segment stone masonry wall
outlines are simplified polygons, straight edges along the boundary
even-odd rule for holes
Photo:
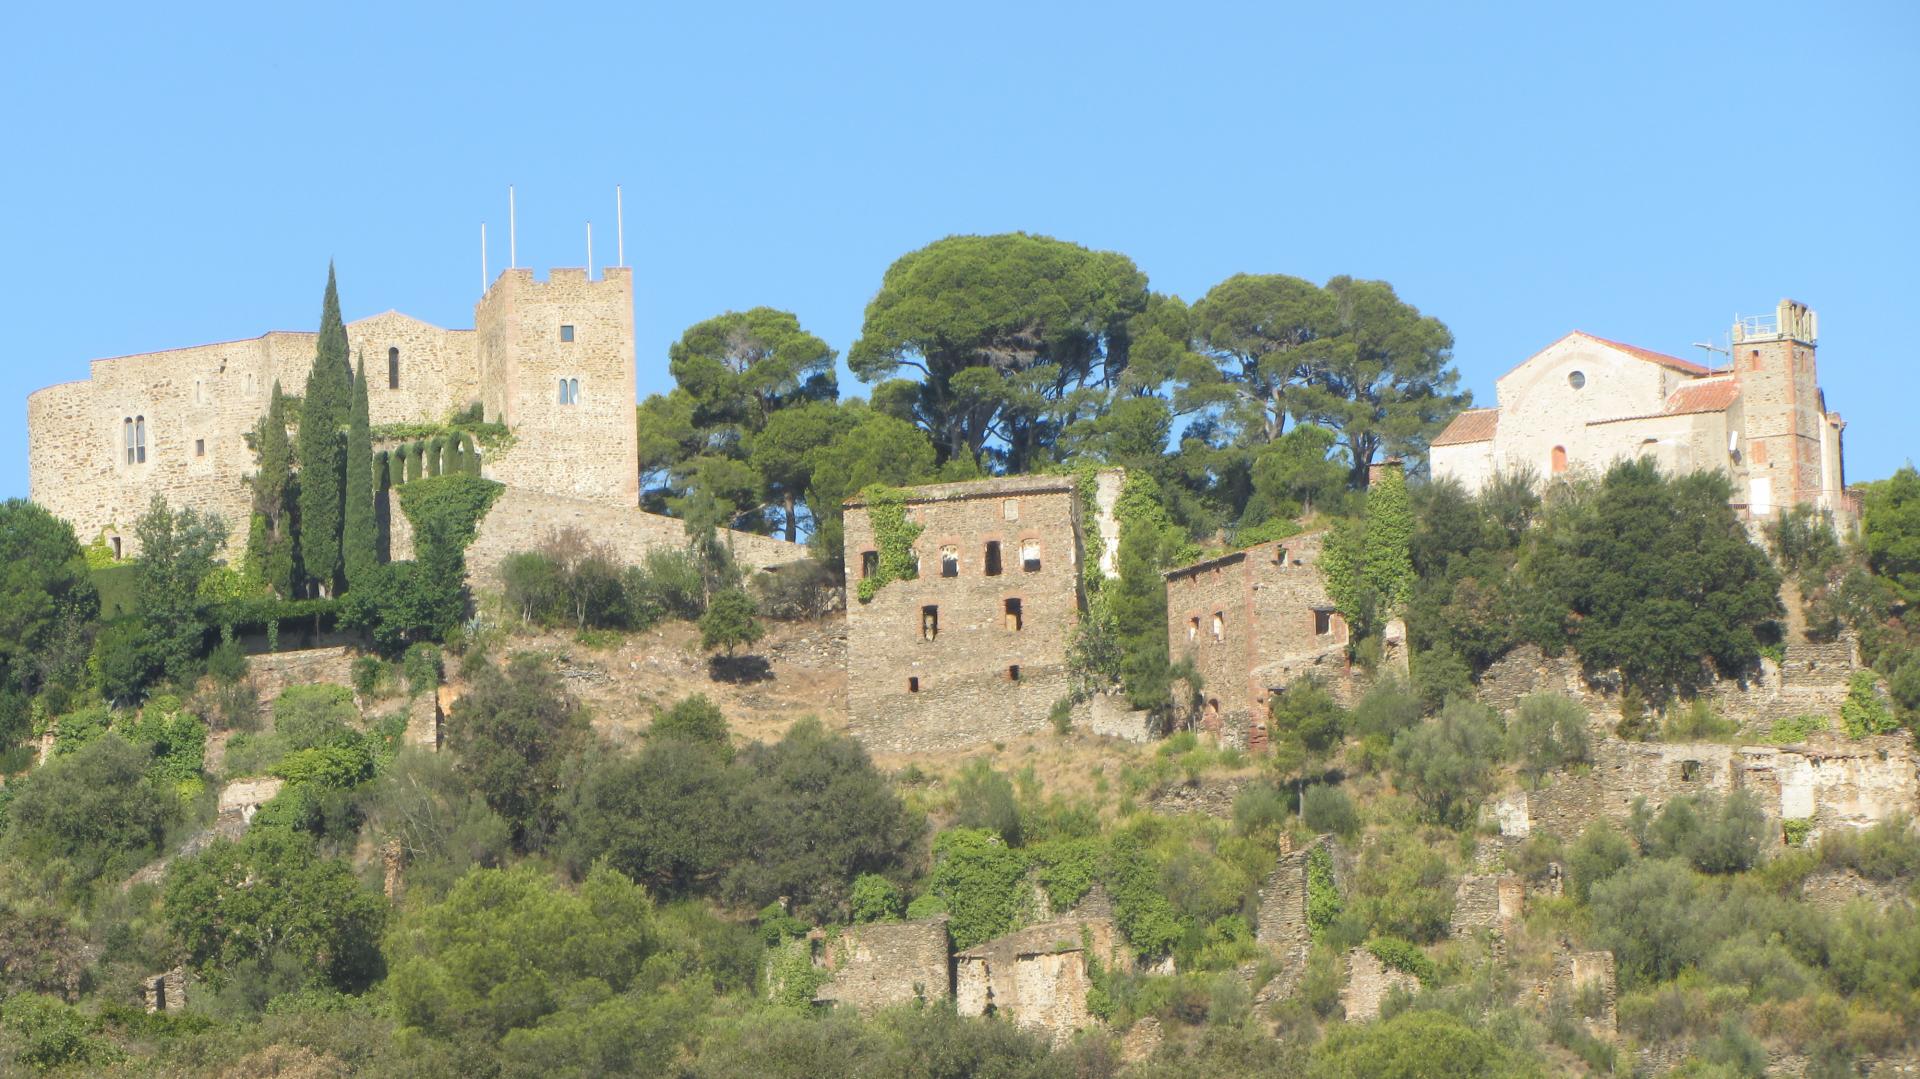
[[[826,942],[818,959],[832,976],[816,993],[816,1002],[833,1002],[867,1015],[886,1007],[915,1000],[940,1001],[952,995],[947,917],[943,915],[930,919],[893,923],[875,923],[850,927],[836,939]]]
[[[46,388],[28,397],[30,497],[72,524],[83,544],[104,533],[121,539],[123,556],[136,554],[133,524],[157,493],[173,504],[217,513],[226,521],[236,544],[244,541],[250,504],[243,482],[255,465],[245,438],[265,411],[276,379],[288,395],[302,394],[316,345],[316,334],[275,331],[257,338],[93,361],[89,380]],[[473,333],[447,330],[390,312],[348,324],[349,355],[369,358],[369,407],[374,423],[438,421],[473,396]],[[126,420],[138,418],[145,425],[145,460],[126,461]],[[387,389],[387,349],[401,349],[402,387]]]
[[[639,564],[649,550],[662,547],[681,548],[688,542],[683,521],[627,507],[509,487],[502,492],[481,522],[466,555],[469,582],[476,591],[499,591],[498,568],[509,555],[538,548],[553,532],[570,528],[582,530],[593,542],[608,545],[622,564]],[[730,531],[723,536],[732,546],[736,557],[746,568],[759,569],[790,562],[806,557],[805,547],[766,536]]]
[[[878,751],[948,750],[1040,730],[1054,704],[1068,695],[1067,644],[1080,612],[1081,537],[1078,496],[1072,476],[1000,479],[912,488],[907,503],[910,519],[923,528],[915,546],[920,569],[917,579],[889,583],[869,602],[848,603],[848,705],[851,731]],[[863,555],[878,549],[865,506],[851,502],[845,516],[846,569],[850,593],[862,576]],[[987,544],[999,543],[999,573],[988,573]],[[1037,544],[1038,569],[1024,568],[1022,549]],[[943,552],[953,557],[954,576],[943,576]],[[1009,600],[1018,604],[1018,617],[1009,612]]]
[[[1022,929],[954,955],[955,1003],[961,1015],[999,1014],[1024,1027],[1045,1031],[1057,1041],[1098,1022],[1087,1010],[1086,997],[1092,986],[1088,960],[1097,959],[1112,969],[1131,970],[1131,954],[1120,943],[1104,893],[1096,892],[1066,917]]]
[[[1167,572],[1169,655],[1193,662],[1205,688],[1197,725],[1234,742],[1238,732],[1263,731],[1270,690],[1310,675],[1321,679],[1343,700],[1353,696],[1344,650],[1348,636],[1344,620],[1334,611],[1318,566],[1323,534],[1313,533],[1259,545]]]
[[[535,281],[530,270],[506,271],[476,306],[476,330],[446,330],[392,311],[348,323],[349,358],[366,366],[373,423],[438,423],[471,402],[485,400],[489,418],[505,418],[515,429],[516,445],[486,461],[485,473],[510,486],[625,506],[637,505],[631,272],[610,267],[597,282],[580,270],[555,270],[546,282]],[[288,395],[302,394],[316,347],[316,333],[273,331],[256,338],[92,361],[89,379],[48,387],[28,398],[30,497],[73,525],[83,544],[102,534],[119,541],[123,557],[138,554],[132,526],[156,494],[174,504],[217,513],[228,523],[233,549],[244,543],[250,508],[244,481],[255,466],[245,438],[265,411],[276,379]],[[580,380],[580,403],[561,405],[556,389],[561,376]],[[144,429],[144,454],[127,461],[128,420]],[[389,350],[397,350],[398,386],[389,384]],[[573,326],[573,341],[561,342],[560,326]]]

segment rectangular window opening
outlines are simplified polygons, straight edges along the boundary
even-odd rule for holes
[[[951,547],[943,547],[940,552],[941,570],[941,578],[956,578],[958,574],[958,559],[957,548]]]
[[[1035,540],[1022,541],[1021,554],[1023,572],[1038,572],[1041,568],[1041,550],[1039,541]]]
[[[1020,598],[1006,598],[1004,605],[1005,625],[1009,631],[1017,632],[1023,629],[1023,604]]]
[[[1010,665],[1007,669],[1006,677],[1008,681],[1013,682],[1020,681],[1021,673],[1019,665]]]
[[[860,562],[860,575],[862,579],[873,577],[878,572],[878,552],[874,550],[861,551]]]
[[[1188,621],[1186,637],[1189,642],[1196,641],[1200,630],[1200,618],[1197,616],[1191,616]]]
[[[938,635],[938,605],[927,605],[921,609],[921,630],[923,639],[927,641],[934,641]]]
[[[113,556],[115,560],[119,560],[122,556],[122,541],[121,537],[113,536],[110,541]]]
[[[1217,642],[1222,640],[1224,635],[1224,612],[1216,612],[1212,615],[1211,626],[1211,637]]]
[[[910,694],[916,694],[920,692],[920,679],[917,677],[910,677],[906,680],[908,684],[907,689]]]
[[[205,439],[195,439],[195,457],[201,457],[205,456]]]
[[[1002,572],[1001,542],[997,541],[989,541],[985,544],[984,561],[984,572],[986,576],[999,576]]]
[[[1332,633],[1332,609],[1314,609],[1314,631],[1316,635],[1324,636]]]
[[[574,330],[574,326],[570,324],[563,324],[560,328],[560,340],[564,343],[572,343],[575,339]]]

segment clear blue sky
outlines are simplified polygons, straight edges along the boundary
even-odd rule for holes
[[[506,185],[519,187],[521,265],[580,265],[589,217],[600,263],[612,256],[612,185],[625,184],[627,257],[635,269],[641,393],[666,385],[665,348],[687,324],[732,307],[783,306],[844,352],[889,261],[944,234],[1024,229],[1130,254],[1159,288],[1193,299],[1234,271],[1379,277],[1453,329],[1464,382],[1486,403],[1496,375],[1572,328],[1694,358],[1690,342],[1723,339],[1734,313],[1768,313],[1782,295],[1808,302],[1821,314],[1821,373],[1830,406],[1846,416],[1850,480],[1881,478],[1914,454],[1910,331],[1920,290],[1920,9],[1911,4],[1493,5],[895,3],[864,5],[411,5],[23,5],[0,32],[0,312],[6,324],[0,391],[14,417],[0,428],[0,496],[26,493],[24,395],[44,384],[86,377],[88,359],[315,326],[327,259],[337,260],[348,319],[395,308],[445,326],[469,326],[479,287],[477,225],[489,221],[494,271],[505,265]]]

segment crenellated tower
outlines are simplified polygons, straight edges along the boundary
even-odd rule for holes
[[[503,271],[475,307],[480,398],[487,419],[505,422],[513,431],[516,445],[487,462],[486,473],[512,487],[624,506],[638,505],[635,348],[630,267],[608,267],[597,281],[584,269],[554,269],[543,283],[524,267]]]

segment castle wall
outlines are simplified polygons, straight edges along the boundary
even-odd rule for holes
[[[1079,502],[1072,476],[998,479],[912,488],[907,512],[923,530],[915,545],[921,573],[916,579],[888,583],[868,602],[850,601],[847,615],[849,659],[848,700],[851,730],[875,749],[893,752],[949,749],[1012,737],[1042,728],[1054,703],[1068,695],[1067,644],[1080,612]],[[851,590],[862,577],[863,555],[878,548],[865,505],[851,503],[845,514],[846,573]],[[985,551],[988,542],[1000,543],[1000,573],[988,575]],[[1022,544],[1038,543],[1039,568],[1023,568]],[[955,554],[956,576],[942,577],[942,550]],[[1020,604],[1017,630],[1006,609],[1009,599]],[[927,608],[934,608],[935,627],[925,626]]]
[[[608,546],[623,565],[639,564],[650,549],[684,547],[688,542],[683,521],[629,507],[510,487],[503,490],[479,525],[466,555],[469,584],[477,591],[498,591],[502,586],[498,574],[501,563],[511,554],[536,549],[554,532],[572,528],[584,532],[592,542]],[[756,570],[806,558],[805,547],[768,536],[729,531],[723,534],[741,565]],[[401,556],[396,526],[396,556]]]
[[[1432,476],[1458,481],[1468,493],[1478,492],[1487,486],[1499,472],[1494,451],[1495,441],[1490,439],[1482,442],[1458,443],[1431,446],[1428,452]]]
[[[443,329],[392,311],[347,324],[350,360],[366,364],[373,424],[441,422],[473,401],[486,399],[488,415],[517,423],[514,449],[486,462],[487,474],[511,486],[631,507],[638,501],[634,421],[634,372],[630,270],[610,267],[601,281],[589,281],[583,270],[555,270],[549,282],[535,282],[530,270],[508,270],[477,306],[478,331]],[[287,395],[302,395],[317,347],[315,333],[273,331],[251,339],[96,360],[88,380],[48,387],[28,398],[30,497],[73,525],[83,544],[104,533],[119,540],[123,557],[138,554],[132,526],[154,497],[220,515],[229,526],[231,550],[243,545],[251,508],[245,480],[255,467],[247,436],[266,411],[276,379]],[[556,387],[562,375],[581,380],[580,404],[560,405]],[[144,453],[126,460],[127,422],[134,419],[144,431]],[[397,350],[399,386],[390,385],[388,350]],[[573,326],[573,342],[559,341],[561,325]]]

